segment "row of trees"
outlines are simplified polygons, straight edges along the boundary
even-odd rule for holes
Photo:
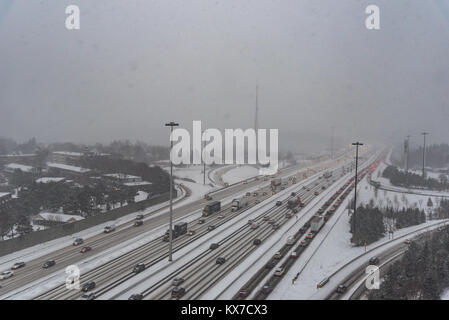
[[[382,282],[379,290],[370,290],[368,298],[372,300],[439,300],[444,290],[449,287],[449,227],[434,233],[430,236],[422,240],[413,241],[405,253],[402,259],[389,266]]]
[[[352,234],[351,242],[359,246],[363,246],[365,242],[368,244],[375,242],[384,236],[385,232],[420,224],[426,222],[426,216],[424,211],[414,208],[405,208],[398,210],[392,208],[380,209],[377,207],[360,205],[357,209],[355,220],[355,232],[354,229],[354,214],[350,218],[350,231]]]
[[[407,172],[399,170],[394,166],[388,166],[383,172],[383,177],[388,178],[392,184],[396,186],[409,187],[418,187],[430,189],[435,190],[445,190],[449,188],[448,180],[446,175],[442,174],[439,180],[432,178],[425,178],[421,175],[410,172]]]
[[[447,168],[449,165],[449,145],[445,143],[441,144],[434,144],[426,147],[426,166],[434,168]],[[422,146],[417,147],[419,148],[409,150],[409,167],[411,168],[415,167],[420,168],[422,165],[422,159],[423,151]],[[394,163],[400,166],[403,166],[405,162],[405,156],[403,152],[401,152],[400,156],[396,156]]]

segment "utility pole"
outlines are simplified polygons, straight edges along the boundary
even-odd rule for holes
[[[332,126],[331,129],[331,160],[335,159],[334,158],[334,150],[333,152],[334,148],[334,126]]]
[[[423,138],[423,148],[422,165],[422,177],[425,178],[425,156],[426,140],[426,135],[430,134],[427,132],[422,132]]]
[[[206,183],[206,164],[203,154],[205,147],[205,141],[203,141],[203,148],[201,152],[202,156],[203,166],[203,185],[207,184]],[[205,133],[206,129],[203,131],[203,135]]]
[[[355,169],[355,179],[354,184],[355,182],[354,189],[354,203],[353,222],[353,237],[355,237],[356,231],[356,212],[357,206],[356,208],[357,196],[357,182],[358,176],[357,178],[358,172],[358,148],[363,145],[363,143],[357,142],[351,144],[356,146],[356,150]]]
[[[410,144],[410,135],[408,135],[407,138],[407,154],[405,156],[405,161],[406,163],[405,168],[405,172],[409,173],[408,172],[408,168],[410,164],[409,165]]]
[[[170,202],[169,223],[169,256],[168,261],[171,262],[172,260],[172,248],[173,232],[172,228],[173,218],[173,210],[172,206],[173,200],[173,165],[171,157],[171,153],[173,146],[173,141],[171,140],[171,136],[173,132],[173,127],[178,126],[179,126],[179,124],[172,121],[173,122],[166,123],[165,126],[167,126],[171,127],[170,142]]]

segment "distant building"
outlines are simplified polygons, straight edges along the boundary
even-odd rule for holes
[[[34,167],[26,165],[15,163],[10,163],[5,165],[4,166],[4,171],[9,173],[13,173],[16,170],[20,170],[25,173],[31,173],[34,171]]]
[[[85,219],[84,218],[80,216],[57,213],[42,212],[32,217],[31,218],[33,224],[45,226],[53,226],[68,223],[72,223],[78,221]]]
[[[143,190],[148,192],[151,191],[152,183],[150,182],[144,181],[143,182],[141,177],[132,175],[117,173],[113,173],[109,174],[104,174],[103,176],[124,186],[132,189],[137,192],[139,190]]]
[[[36,183],[45,183],[43,184],[50,183],[58,183],[63,182],[67,179],[63,177],[43,177],[36,180]]]
[[[0,192],[0,205],[2,205],[6,203],[12,199],[11,193],[8,193]]]
[[[110,154],[94,152],[93,151],[77,152],[59,151],[55,151],[53,152],[52,153],[52,162],[57,163],[71,165],[78,165],[80,161],[83,157],[105,157],[110,156]]]
[[[0,155],[0,166],[4,165],[8,163],[18,163],[27,165],[31,165],[34,164],[37,156],[36,154],[9,154],[7,155]]]
[[[58,163],[54,163],[48,162],[47,165],[49,173],[56,176],[69,177],[75,177],[86,176],[91,173],[91,170],[89,169],[84,168],[76,166]]]

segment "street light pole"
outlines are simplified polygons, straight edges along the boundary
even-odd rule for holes
[[[426,135],[430,134],[426,132],[422,132],[423,138],[424,138],[423,145],[423,151],[422,164],[423,162],[422,167],[422,175],[424,179],[425,177],[425,156],[426,140]]]
[[[173,219],[173,210],[172,206],[173,200],[173,165],[171,157],[171,153],[173,146],[173,142],[170,137],[170,203],[169,224],[169,256],[168,261],[172,262],[172,249],[173,231],[172,227]],[[171,127],[171,136],[173,132],[173,127],[178,126],[179,126],[179,124],[172,121],[173,122],[166,123],[165,126],[167,126]]]
[[[407,151],[406,156],[406,173],[408,173],[409,169],[409,157],[410,141],[410,135],[407,135],[407,148],[406,153]]]
[[[358,172],[358,148],[363,145],[363,143],[357,142],[351,144],[356,146],[356,150],[355,169],[355,174],[354,197],[354,203],[353,222],[353,237],[355,237],[356,229],[356,212],[357,206],[356,208],[357,196],[357,184],[358,176],[357,178]]]

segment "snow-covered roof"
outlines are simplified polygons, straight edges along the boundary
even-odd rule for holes
[[[47,166],[51,168],[55,168],[65,170],[80,173],[84,173],[89,172],[92,170],[75,166],[57,163],[52,163],[48,162],[47,165]]]
[[[5,197],[9,195],[10,195],[10,193],[0,192],[0,198]]]
[[[18,169],[24,172],[30,172],[34,169],[32,168],[34,167],[25,165],[14,163],[10,163],[3,166],[7,169],[14,170]]]
[[[118,179],[141,179],[141,177],[136,176],[132,175],[116,173],[113,173],[109,174],[104,174],[104,176],[113,178]]]
[[[77,152],[60,151],[59,151],[55,151],[52,153],[58,155],[75,156],[79,157],[83,156],[83,153]]]
[[[150,185],[153,183],[145,181],[141,181],[139,182],[131,182],[125,183],[122,185],[129,186],[137,186]]]
[[[61,177],[43,177],[36,180],[36,183],[45,183],[56,182],[60,182],[65,180],[65,178]]]
[[[75,215],[71,215],[56,213],[42,212],[35,216],[34,215],[34,219],[38,219],[41,218],[42,220],[64,222],[68,222],[71,220],[79,221],[84,219],[83,217]]]

